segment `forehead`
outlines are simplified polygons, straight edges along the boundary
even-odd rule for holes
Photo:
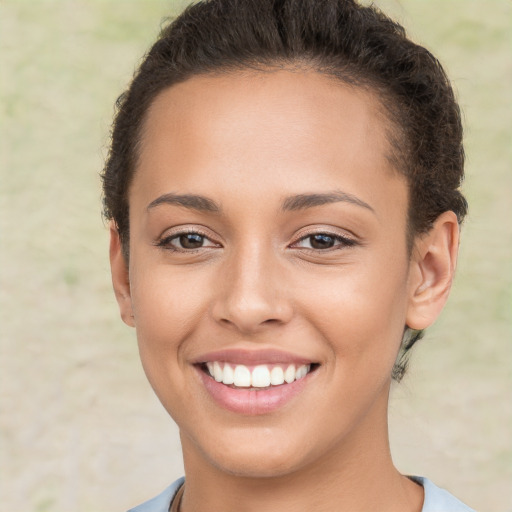
[[[131,193],[149,202],[162,192],[190,192],[217,196],[221,201],[243,191],[253,199],[285,196],[308,191],[340,189],[359,196],[366,202],[390,200],[381,194],[384,181],[404,188],[404,182],[393,169],[388,159],[389,145],[387,135],[388,124],[381,110],[380,101],[370,92],[361,88],[348,86],[316,72],[282,70],[265,72],[236,72],[219,75],[197,76],[163,91],[153,102],[147,114],[142,135],[138,164]]]

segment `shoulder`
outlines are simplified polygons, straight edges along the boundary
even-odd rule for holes
[[[427,478],[414,476],[410,478],[423,486],[425,495],[422,512],[476,512],[464,504],[447,491],[438,487]],[[127,512],[168,512],[173,499],[176,493],[184,482],[184,478],[180,478],[155,497],[132,509]]]
[[[447,491],[444,489],[438,487],[426,477],[409,477],[414,481],[422,485],[424,489],[424,502],[422,512],[476,512],[464,504]]]
[[[129,510],[128,512],[168,512],[173,499],[176,493],[184,482],[184,478],[180,478],[168,487],[161,493],[155,497]]]

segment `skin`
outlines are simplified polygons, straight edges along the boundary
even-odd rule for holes
[[[129,266],[125,263],[115,225],[111,226],[111,261],[114,287],[124,322],[136,328],[142,364],[155,392],[180,429],[187,481],[182,510],[264,511],[421,511],[424,490],[393,467],[389,450],[387,412],[390,377],[405,325],[419,330],[433,323],[447,299],[455,267],[458,243],[458,226],[454,212],[442,213],[429,233],[415,239],[412,254],[407,251],[406,232],[408,193],[406,180],[388,163],[387,123],[377,99],[370,92],[346,86],[314,72],[282,70],[194,77],[159,94],[148,111],[137,169],[129,194],[130,214]],[[319,363],[300,394],[271,414],[248,416],[225,410],[211,400],[192,362],[208,351],[234,347],[250,350],[277,348]],[[281,209],[285,198],[300,194],[323,194],[335,191],[345,194],[343,200],[291,211]],[[166,194],[204,195],[219,206],[221,212],[201,211],[166,202],[147,207]],[[168,250],[180,246],[179,239],[169,239],[184,228],[201,232],[205,244],[194,252]],[[310,235],[326,233],[353,241],[336,240],[332,249],[313,248]]]

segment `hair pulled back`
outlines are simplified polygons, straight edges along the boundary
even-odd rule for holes
[[[165,89],[196,75],[248,69],[264,70],[295,67],[316,70],[350,85],[367,88],[379,98],[389,121],[390,158],[395,168],[406,177],[409,189],[408,225],[410,243],[415,235],[428,231],[437,217],[445,211],[454,211],[461,223],[467,211],[467,204],[459,189],[463,178],[464,157],[461,116],[451,85],[440,63],[429,51],[409,40],[403,27],[372,6],[363,6],[352,0],[204,0],[193,4],[162,30],[157,40],[144,58],[129,87],[117,100],[117,111],[113,126],[110,150],[103,173],[104,215],[117,225],[125,253],[128,258],[129,222],[128,192],[137,166],[138,148],[145,115],[156,96]],[[405,371],[406,361],[404,354],[422,334],[405,332],[402,355],[392,374],[398,381]]]

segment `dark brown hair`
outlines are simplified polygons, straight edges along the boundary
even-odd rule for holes
[[[407,39],[404,28],[373,7],[361,6],[353,0],[205,0],[191,5],[176,19],[163,29],[159,37],[145,57],[128,89],[118,100],[109,155],[103,172],[104,216],[117,224],[126,257],[128,257],[129,223],[128,191],[136,168],[141,131],[147,109],[162,90],[196,75],[246,69],[267,70],[295,67],[313,69],[353,86],[366,88],[376,94],[389,121],[390,158],[396,169],[406,177],[409,186],[408,233],[409,248],[414,235],[428,231],[437,217],[445,211],[454,211],[461,223],[467,211],[467,204],[459,189],[463,178],[464,156],[460,113],[450,82],[438,60],[427,50]],[[405,353],[422,334],[406,331],[403,347]],[[398,381],[405,370],[406,361],[404,357],[394,370],[394,376]]]

